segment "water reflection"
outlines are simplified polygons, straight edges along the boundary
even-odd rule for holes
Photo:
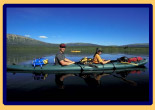
[[[116,79],[118,79],[124,82],[129,85],[133,86],[137,86],[136,80],[135,82],[133,77],[133,79],[128,79],[128,76],[133,75],[139,75],[147,70],[146,67],[141,67],[137,68],[131,68],[125,69],[113,70],[97,71],[82,71],[84,72],[78,71],[64,71],[60,73],[61,72],[54,71],[56,72],[46,71],[39,71],[33,72],[31,73],[33,77],[34,80],[46,80],[46,79],[50,74],[55,75],[55,83],[58,89],[65,89],[64,79],[66,82],[67,80],[67,78],[70,77],[72,78],[73,77],[82,79],[89,88],[98,88],[103,85],[102,84],[101,81],[103,81],[107,76],[111,76]],[[10,71],[7,73],[14,73],[12,74],[16,75],[15,73],[23,74],[20,72]],[[72,83],[71,81],[70,83]],[[25,72],[26,74],[26,71]]]
[[[89,75],[85,74],[80,74],[80,77],[84,79],[84,80],[88,86],[88,87],[95,88],[93,87],[98,87],[102,84],[100,83],[101,77],[103,77],[111,74],[107,74],[103,72],[104,73],[96,74],[87,74]]]
[[[100,84],[101,77],[108,75],[110,74],[101,73],[103,74],[92,74],[94,73],[90,74],[85,74],[79,73],[81,74],[76,75],[78,74],[56,74],[55,76],[55,80],[56,84],[59,89],[64,89],[65,88],[64,83],[65,78],[72,76],[76,76],[82,78],[84,80],[88,87],[94,88],[95,87],[99,87],[101,83]]]
[[[71,76],[75,76],[75,74],[56,74],[55,77],[55,82],[58,88],[60,89],[64,89],[64,79]]]
[[[33,76],[34,80],[45,80],[47,78],[48,74],[42,73],[35,73],[34,71]]]
[[[121,74],[118,74],[121,76],[113,75],[113,76],[122,80],[126,83],[133,86],[137,86],[137,83],[136,82],[131,80],[127,80],[127,76],[132,72],[127,71],[123,73],[121,71]]]

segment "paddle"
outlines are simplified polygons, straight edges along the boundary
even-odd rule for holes
[[[137,66],[139,65],[135,63],[123,62],[119,62],[125,64],[129,64]]]
[[[113,70],[117,69],[116,68],[114,64],[114,62],[118,61],[116,60],[111,60],[110,63],[112,63],[113,67]]]
[[[76,62],[74,63],[78,65],[82,68],[80,64],[87,66],[98,68],[98,66],[91,64],[85,64],[78,62]]]
[[[109,62],[117,62],[117,60],[112,60]]]
[[[125,78],[114,75],[111,75],[117,78],[119,78],[128,83],[129,84],[134,85],[132,86],[137,86],[137,83],[133,81],[125,79]]]
[[[75,64],[77,64],[82,68],[80,64],[87,66],[98,68],[99,67],[93,64],[84,64],[80,62],[75,62]],[[112,60],[109,62],[107,63],[112,63],[113,64],[114,68],[115,69],[116,69],[114,64],[113,63],[114,62],[118,61],[116,60]]]

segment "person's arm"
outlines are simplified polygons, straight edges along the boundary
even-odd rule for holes
[[[60,63],[62,65],[70,65],[75,63],[73,62],[67,62],[63,60],[61,60]]]
[[[75,62],[70,60],[66,58],[65,57],[65,61],[71,63],[75,63]]]

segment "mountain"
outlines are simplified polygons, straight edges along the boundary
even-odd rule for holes
[[[53,47],[58,47],[59,44],[49,43],[44,42],[37,40],[31,38],[18,35],[12,34],[7,34],[7,45],[10,46],[46,46],[50,47],[55,46]],[[67,43],[67,45],[66,43],[67,47],[80,46],[82,47],[87,46],[91,46],[104,47],[102,46],[104,45],[100,45],[89,43]],[[135,43],[137,44],[132,44],[124,45],[120,46],[121,47],[149,47],[149,43]],[[112,47],[119,47],[119,46],[113,45],[115,46]],[[105,47],[107,47],[107,46],[103,46]]]
[[[56,44],[47,43],[37,40],[31,38],[18,35],[12,34],[7,34],[7,45],[12,46],[10,45],[21,46],[59,46]]]
[[[123,45],[123,47],[149,47],[149,43],[135,43],[137,44],[133,44]]]
[[[100,45],[90,43],[68,43],[65,45],[70,46],[102,46]]]
[[[48,43],[37,40],[27,37],[13,34],[7,34],[7,45],[12,46],[10,45],[15,46],[57,46],[57,48],[59,44],[56,44]],[[75,46],[100,46],[100,45],[88,43],[68,43],[66,44],[68,47]]]

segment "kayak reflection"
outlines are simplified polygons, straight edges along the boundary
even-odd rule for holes
[[[131,85],[132,86],[137,86],[137,83],[131,79],[129,80],[128,76],[130,75],[134,75],[137,74],[137,75],[141,74],[141,73],[146,71],[146,67],[138,67],[140,68],[135,68],[121,69],[113,70],[97,71],[82,71],[84,72],[78,71],[65,71],[61,73],[56,71],[55,72],[45,71],[39,72],[41,71],[37,72],[38,71],[34,72],[33,73],[33,79],[36,80],[46,80],[46,79],[49,75],[50,74],[55,74],[55,82],[56,86],[60,89],[64,89],[65,87],[64,80],[69,80],[66,78],[71,77],[77,77],[82,79],[86,83],[88,87],[93,88],[100,87],[102,85],[101,82],[102,81],[104,80],[101,78],[109,76],[113,76],[113,77],[121,80],[127,84]],[[13,71],[8,73],[13,73],[15,76],[15,73],[17,72]],[[28,73],[30,73],[29,71]]]
[[[65,88],[64,83],[65,78],[72,76],[74,76],[82,78],[88,86],[88,87],[93,88],[102,86],[101,85],[101,78],[104,77],[111,75],[112,76],[115,78],[117,78],[123,81],[127,84],[131,85],[132,86],[137,86],[137,83],[134,81],[126,79],[128,78],[126,77],[130,74],[140,74],[141,72],[145,72],[146,68],[133,68],[135,69],[131,68],[133,69],[124,70],[106,71],[99,72],[95,71],[97,72],[93,71],[95,72],[91,71],[91,72],[89,71],[78,74],[57,74],[55,75],[55,79],[56,85],[57,85],[59,89],[63,89]]]
[[[82,78],[88,86],[88,87],[92,87],[90,88],[94,87],[98,87],[100,84],[100,80],[102,76],[110,75],[108,74],[104,74],[106,73],[100,74],[85,74],[79,73],[81,74],[76,75],[78,74],[56,74],[55,77],[55,82],[58,88],[60,89],[64,89],[65,85],[64,87],[64,82],[65,78],[72,76],[74,76]]]
[[[106,76],[111,74],[101,73],[99,74],[79,74],[80,77],[84,79],[84,80],[88,86],[88,87],[95,88],[93,87],[98,87],[102,84],[100,83],[101,77]]]

